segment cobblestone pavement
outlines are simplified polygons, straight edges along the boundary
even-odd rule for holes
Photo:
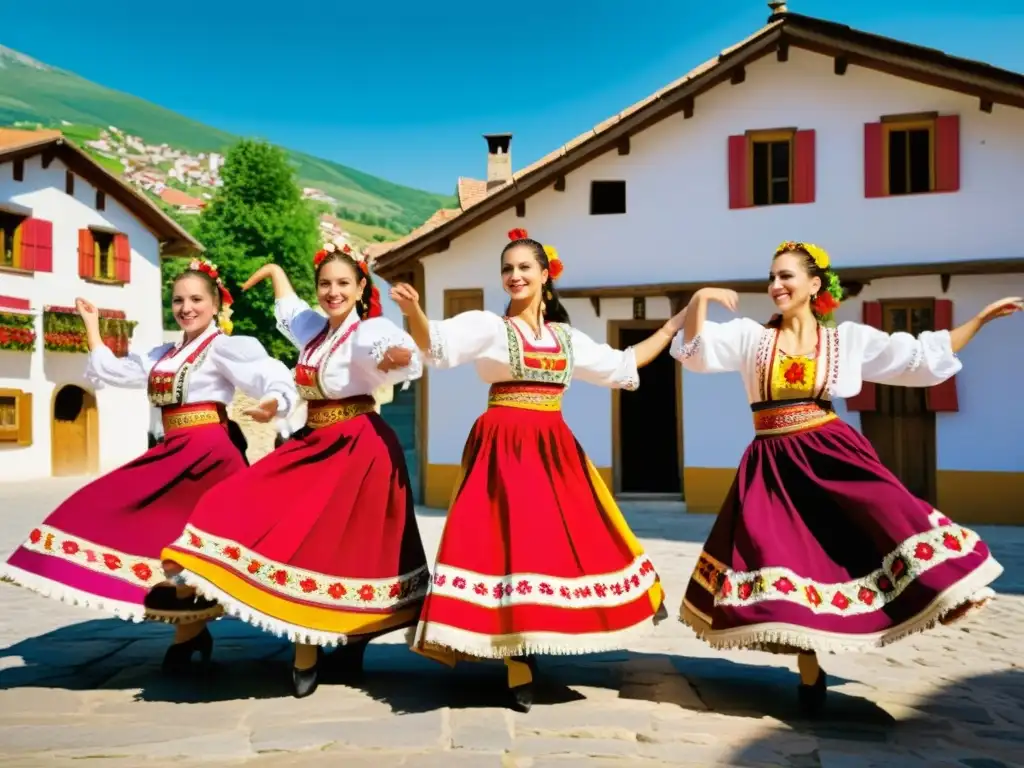
[[[713,653],[674,619],[652,628],[627,652],[539,660],[543,686],[531,714],[515,714],[503,709],[504,670],[497,664],[465,664],[453,672],[408,652],[397,635],[375,642],[367,652],[367,681],[358,689],[326,681],[314,696],[298,701],[289,696],[290,646],[231,619],[214,624],[216,669],[206,678],[164,679],[157,669],[170,633],[166,626],[130,624],[43,598],[8,584],[0,584],[0,757],[3,766],[141,766],[238,765],[288,768],[338,763],[348,768],[406,766],[417,768],[586,768],[688,766],[791,766],[795,768],[947,767],[994,768],[1024,764],[1024,678],[1017,655],[1024,647],[1024,528],[981,528],[1008,571],[997,585],[1002,595],[983,615],[959,628],[943,628],[872,653],[824,658],[831,681],[828,718],[811,725],[795,715],[792,661],[754,652]],[[674,610],[711,518],[685,515],[678,504],[627,504],[624,509],[662,574]],[[0,486],[0,551],[5,555],[77,482],[52,480],[42,484]],[[419,518],[429,551],[435,547],[444,517],[424,509]]]

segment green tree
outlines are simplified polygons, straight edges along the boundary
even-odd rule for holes
[[[223,184],[200,216],[195,235],[207,249],[206,257],[218,266],[222,278],[235,299],[232,318],[236,334],[255,336],[276,357],[290,365],[295,362],[297,352],[275,328],[273,291],[265,282],[242,296],[239,285],[260,266],[270,260],[282,266],[299,296],[310,300],[315,296],[312,258],[320,241],[315,214],[302,200],[294,171],[282,150],[262,141],[242,140],[228,151],[221,173]]]

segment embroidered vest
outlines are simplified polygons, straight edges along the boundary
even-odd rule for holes
[[[313,364],[312,359],[315,353],[326,343],[330,335],[330,328],[326,323],[323,330],[303,349],[295,369],[295,382],[299,394],[303,399],[310,401],[330,399],[323,390],[321,382],[321,376],[330,357],[353,335],[360,323],[356,321],[335,340],[327,351],[317,363]]]
[[[513,380],[568,386],[572,377],[573,359],[570,328],[563,323],[553,323],[545,324],[558,344],[556,348],[537,347],[529,342],[515,323],[510,318],[504,318],[506,328],[509,353],[509,363]]]
[[[148,396],[151,404],[156,407],[176,406],[184,404],[188,394],[188,381],[191,370],[202,365],[208,355],[211,343],[220,335],[220,331],[215,331],[200,343],[185,359],[176,371],[157,371],[157,365],[165,360],[175,357],[183,348],[172,346],[157,362],[151,370],[148,381]]]

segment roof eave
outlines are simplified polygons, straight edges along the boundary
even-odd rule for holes
[[[402,262],[424,255],[432,247],[450,238],[454,233],[491,218],[514,204],[519,197],[527,197],[546,184],[551,177],[565,175],[596,156],[612,149],[615,141],[636,131],[647,122],[681,107],[684,101],[730,75],[727,65],[738,66],[771,52],[782,34],[782,24],[765,27],[763,34],[719,57],[717,64],[671,90],[661,94],[625,117],[611,123],[607,129],[579,141],[567,152],[563,146],[561,156],[552,162],[513,179],[502,189],[498,190],[457,217],[426,234],[422,238],[399,247],[379,257],[377,269],[383,276],[396,270]]]

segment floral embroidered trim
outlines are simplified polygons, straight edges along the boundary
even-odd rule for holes
[[[923,361],[923,353],[922,344],[916,343],[910,360],[906,368],[906,373],[911,373],[917,370],[921,365]]]
[[[441,367],[447,366],[448,362],[447,346],[445,341],[437,324],[432,322],[429,327],[429,338],[430,344],[427,354],[430,360]]]
[[[150,588],[164,581],[161,560],[141,557],[106,547],[46,525],[40,525],[30,532],[28,539],[21,545],[27,550],[40,554],[56,557],[92,571],[120,579],[140,587]]]
[[[635,349],[629,346],[625,351],[623,365],[627,371],[626,375],[621,379],[622,389],[628,391],[636,391],[640,385],[639,375],[637,369],[635,354]]]
[[[976,533],[953,523],[939,513],[932,513],[937,527],[909,538],[883,559],[882,567],[861,578],[838,584],[831,584],[804,578],[789,568],[772,567],[746,572],[733,571],[705,553],[701,554],[692,577],[699,584],[714,595],[716,606],[740,607],[770,600],[782,600],[808,608],[817,614],[842,615],[861,615],[881,610],[900,596],[912,582],[937,565],[971,554],[980,540]]]
[[[571,340],[571,331],[564,323],[546,323],[557,343],[557,348],[534,348],[528,345],[520,330],[510,318],[504,318],[506,329],[510,371],[513,380],[570,386],[574,365],[574,358]]]
[[[356,607],[366,610],[390,611],[422,598],[426,594],[429,581],[429,571],[426,565],[406,574],[384,579],[364,579],[340,577],[309,571],[267,559],[231,540],[213,536],[187,525],[185,530],[172,546],[201,556],[286,599],[296,599],[325,606]]]
[[[492,609],[530,604],[535,604],[569,608],[611,607],[629,603],[648,590],[659,580],[652,562],[642,554],[625,568],[617,572],[567,579],[540,574],[523,573],[500,576],[490,576],[437,563],[429,594],[454,598]]]
[[[699,353],[702,347],[702,335],[699,334],[688,342],[684,342],[680,344],[677,353],[677,359],[682,360],[688,359]]]

